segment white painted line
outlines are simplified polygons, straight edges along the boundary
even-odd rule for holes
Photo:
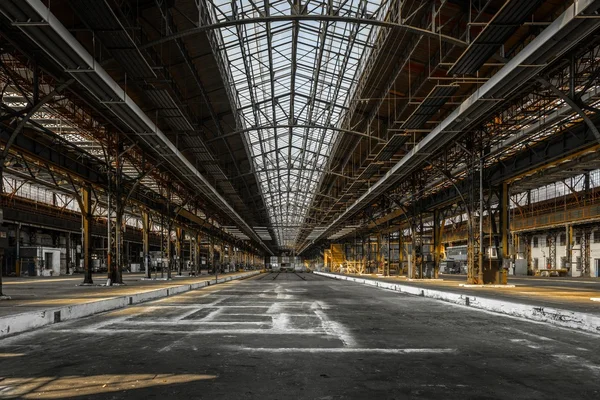
[[[58,329],[54,332],[73,332],[92,335],[96,334],[101,336],[119,334],[119,335],[132,333],[143,334],[152,334],[154,333],[162,335],[167,334],[179,334],[184,333],[188,335],[213,335],[218,334],[241,335],[293,335],[300,336],[327,335],[325,331],[294,329],[281,330],[267,329],[213,329],[190,331],[171,329],[162,329],[152,330],[148,328],[144,329],[101,329],[75,328],[73,329]]]
[[[435,282],[444,281],[444,279],[438,278],[408,278],[405,280],[413,282]]]
[[[459,286],[467,288],[513,288],[517,286],[513,284],[500,285],[498,284],[488,284],[484,285],[474,284],[467,284],[461,283],[463,284],[459,284]]]
[[[318,302],[314,302],[311,308],[314,312],[319,318],[323,327],[328,334],[332,336],[337,337],[343,342],[345,346],[351,347],[355,347],[357,345],[356,341],[348,329],[340,323],[330,320]]]
[[[241,325],[270,325],[271,323],[267,321],[262,322],[260,321],[221,321],[189,320],[166,320],[141,321],[137,320],[114,322],[120,326],[132,326],[143,325],[151,327],[154,326],[158,327],[161,326],[216,326]],[[107,325],[107,329],[111,329],[110,326],[112,323]]]
[[[390,354],[443,354],[456,353],[458,349],[448,348],[366,348],[350,348],[346,347],[334,348],[262,348],[238,347],[236,348],[243,351],[256,352],[279,353],[367,353]]]

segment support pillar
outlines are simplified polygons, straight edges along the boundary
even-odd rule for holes
[[[142,231],[143,253],[143,260],[145,276],[147,279],[151,278],[150,266],[149,243],[150,225],[150,221],[149,214],[147,210],[142,210]]]
[[[185,234],[182,228],[178,227],[175,229],[176,237],[175,250],[175,254],[177,269],[177,275],[180,276],[182,275],[183,265],[183,247],[182,243]]]
[[[71,251],[71,233],[67,231],[65,240],[66,238],[65,245],[66,249],[65,256],[66,254],[65,261],[65,274],[69,276],[70,270],[70,266],[72,258]]]
[[[581,261],[582,259],[581,268],[581,276],[590,276],[590,263],[591,253],[590,242],[591,230],[587,227],[582,228],[581,245]]]
[[[15,265],[16,271],[15,270],[16,274],[17,277],[21,276],[21,264],[20,247],[21,225],[21,223],[18,223],[16,229],[16,261]]]
[[[219,262],[219,266],[220,272],[223,272],[225,260],[225,244],[224,240],[221,240],[220,245]]]
[[[196,236],[195,247],[195,266],[197,274],[197,275],[201,275],[201,243],[202,237],[200,232],[198,232]]]
[[[92,218],[91,195],[91,188],[89,185],[81,188],[81,198],[83,207],[81,211],[82,215],[82,248],[84,264],[84,279],[83,284],[93,284],[92,275],[92,238],[91,234]]]
[[[532,263],[532,252],[531,248],[532,244],[532,239],[531,235],[527,234],[524,235],[525,248],[527,264],[528,275],[533,275],[535,272]]]
[[[191,275],[195,274],[196,270],[195,265],[195,249],[196,247],[194,243],[195,241],[195,235],[193,235],[191,231],[189,234],[189,262],[188,264],[190,268],[189,274]]]
[[[215,269],[214,262],[214,239],[213,237],[209,237],[208,244],[208,255],[207,266],[214,274]]]
[[[404,271],[404,237],[403,239],[404,233],[404,231],[401,227],[399,230],[398,254],[399,260],[398,275],[400,275],[405,272]]]
[[[549,250],[548,263],[551,269],[555,269],[557,268],[556,263],[556,232],[552,232],[547,235],[547,243]]]
[[[499,206],[500,210],[500,228],[501,258],[502,262],[500,266],[499,275],[499,282],[504,284],[507,283],[508,270],[510,267],[511,256],[510,241],[511,236],[510,231],[510,198],[509,187],[507,183],[503,182],[500,192],[500,202]]]
[[[573,237],[573,226],[571,225],[567,225],[565,229],[566,237],[566,267],[571,273],[572,275],[572,259]]]
[[[385,276],[389,276],[390,275],[391,255],[391,246],[390,242],[391,240],[391,236],[389,231],[388,229],[387,236],[387,266],[385,274]]]
[[[230,272],[232,263],[233,255],[233,246],[230,244],[228,244],[228,253],[227,267],[227,271]]]
[[[376,273],[380,273],[383,274],[385,268],[383,263],[382,244],[382,235],[379,231],[376,237],[376,247],[377,249],[375,255],[376,269],[377,267]],[[381,272],[380,269],[380,265],[381,267]]]
[[[174,262],[173,258],[174,258],[173,252],[171,248],[171,240],[172,224],[171,219],[172,218],[168,217],[167,228],[167,232],[164,245],[165,247],[165,257],[167,261],[167,278],[168,280],[172,279],[171,268]]]
[[[438,280],[439,276],[439,271],[443,250],[443,245],[441,240],[444,221],[441,221],[440,210],[436,209],[433,214],[433,237],[434,265],[433,278]]]

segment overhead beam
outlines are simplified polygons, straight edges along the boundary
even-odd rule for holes
[[[157,144],[161,147],[157,152],[173,169],[182,172],[182,179],[204,194],[234,221],[271,255],[271,250],[258,236],[248,224],[210,183],[178,149],[142,110],[139,106],[109,74],[48,8],[39,0],[25,0],[17,3],[9,2],[0,2],[0,11],[17,27],[35,43],[67,73],[80,82],[98,101],[110,104],[110,110],[134,132],[144,132],[151,133],[138,136],[148,146],[155,149]],[[37,21],[33,25],[30,21]]]
[[[496,98],[504,99],[525,83],[540,73],[546,63],[558,58],[583,40],[600,26],[600,19],[580,18],[580,16],[597,11],[600,6],[600,0],[580,0],[571,6],[491,78],[457,108],[423,139],[379,180],[336,218],[316,240],[325,237],[351,216],[401,179],[405,179],[434,152],[441,148],[484,117],[495,108],[495,101],[489,101]],[[300,250],[299,255],[311,245],[308,243]],[[525,65],[537,65],[537,67],[522,67]]]
[[[304,129],[324,129],[367,138],[378,141],[379,142],[386,143],[387,141],[383,139],[360,132],[342,128],[333,126],[314,125],[306,124],[278,124],[276,125],[269,125],[245,128],[219,136],[213,138],[208,140],[207,143],[211,143],[219,140],[223,140],[229,137],[243,134],[247,132],[271,129],[289,129],[293,128]]]
[[[271,15],[258,17],[233,19],[216,23],[204,25],[175,33],[147,43],[139,48],[143,49],[154,46],[178,39],[199,34],[211,30],[216,30],[224,28],[253,24],[277,23],[286,22],[312,22],[310,21],[322,22],[370,25],[397,29],[433,38],[437,41],[447,42],[465,48],[469,45],[461,40],[451,36],[425,29],[402,23],[365,18],[351,17],[336,15]]]

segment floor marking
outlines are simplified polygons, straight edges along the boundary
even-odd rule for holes
[[[190,335],[230,334],[239,335],[294,335],[301,336],[323,335],[327,332],[321,331],[312,331],[300,329],[290,329],[283,331],[268,329],[210,329],[199,331],[188,331],[169,329],[171,330],[131,329],[103,329],[103,330],[84,328],[78,329],[56,329],[55,332],[73,332],[89,334],[107,335],[133,333],[146,334],[179,334],[184,333]]]
[[[346,328],[346,327],[339,323],[333,321],[329,319],[325,312],[323,312],[322,307],[320,302],[315,301],[311,307],[311,308],[321,321],[322,325],[326,332],[332,336],[336,336],[348,347],[356,347],[357,344],[354,338]]]
[[[513,284],[506,284],[502,285],[492,284],[481,285],[477,284],[466,284],[462,283],[458,285],[461,287],[468,288],[514,288],[517,286]]]
[[[245,351],[254,352],[281,353],[362,353],[395,354],[443,354],[456,353],[458,349],[450,348],[378,348],[350,348],[346,347],[336,348],[261,348],[239,347],[235,347],[236,349]]]
[[[542,347],[527,339],[510,339],[510,341],[514,343],[518,343],[523,344],[530,348],[534,349],[538,349],[542,348]]]
[[[161,326],[186,325],[192,326],[197,325],[201,326],[204,325],[210,326],[213,325],[234,325],[238,324],[249,325],[265,325],[270,324],[270,322],[250,321],[237,321],[239,322],[231,321],[207,321],[203,319],[201,320],[189,320],[159,321],[123,321],[118,324],[123,325],[129,325],[133,326],[140,325],[154,326],[152,325]],[[111,329],[109,325],[106,329]]]
[[[532,337],[544,341],[555,341],[555,339],[550,338],[527,332],[516,328],[510,327],[504,327],[503,329],[516,332],[525,336]]]
[[[188,339],[188,335],[186,334],[183,335],[183,336],[176,340],[159,349],[158,352],[167,352],[169,351],[180,344],[186,339]]]
[[[600,366],[597,365],[584,358],[575,355],[565,354],[555,354],[551,356],[556,358],[562,362],[568,364],[574,368],[580,367],[584,367],[595,372],[600,372]]]

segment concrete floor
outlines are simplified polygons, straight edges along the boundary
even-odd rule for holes
[[[468,308],[305,274],[262,274],[255,278],[220,285],[83,319],[62,323],[0,341],[0,398],[65,398],[110,399],[133,398],[274,399],[580,399],[600,398],[600,337],[474,310]]]
[[[11,297],[10,301],[0,301],[0,318],[7,316],[33,311],[41,311],[57,307],[91,302],[160,289],[214,279],[216,275],[207,275],[204,270],[202,275],[191,277],[187,274],[178,277],[173,272],[173,279],[169,281],[165,280],[144,280],[144,273],[124,273],[123,278],[125,285],[113,286],[103,286],[106,282],[106,274],[97,274],[93,276],[94,286],[82,286],[83,274],[54,277],[3,277],[3,293]],[[237,272],[227,274],[219,274],[219,278],[238,274]]]
[[[473,295],[515,302],[520,302],[545,307],[551,307],[593,314],[600,314],[600,302],[589,299],[600,297],[600,279],[594,278],[552,277],[547,278],[528,276],[508,276],[508,283],[515,287],[464,287],[459,285],[466,283],[467,275],[441,274],[439,280],[426,280],[408,281],[405,276],[394,276],[386,277],[374,275],[351,275],[368,279],[373,279],[399,283],[411,286],[421,287],[469,295]]]

